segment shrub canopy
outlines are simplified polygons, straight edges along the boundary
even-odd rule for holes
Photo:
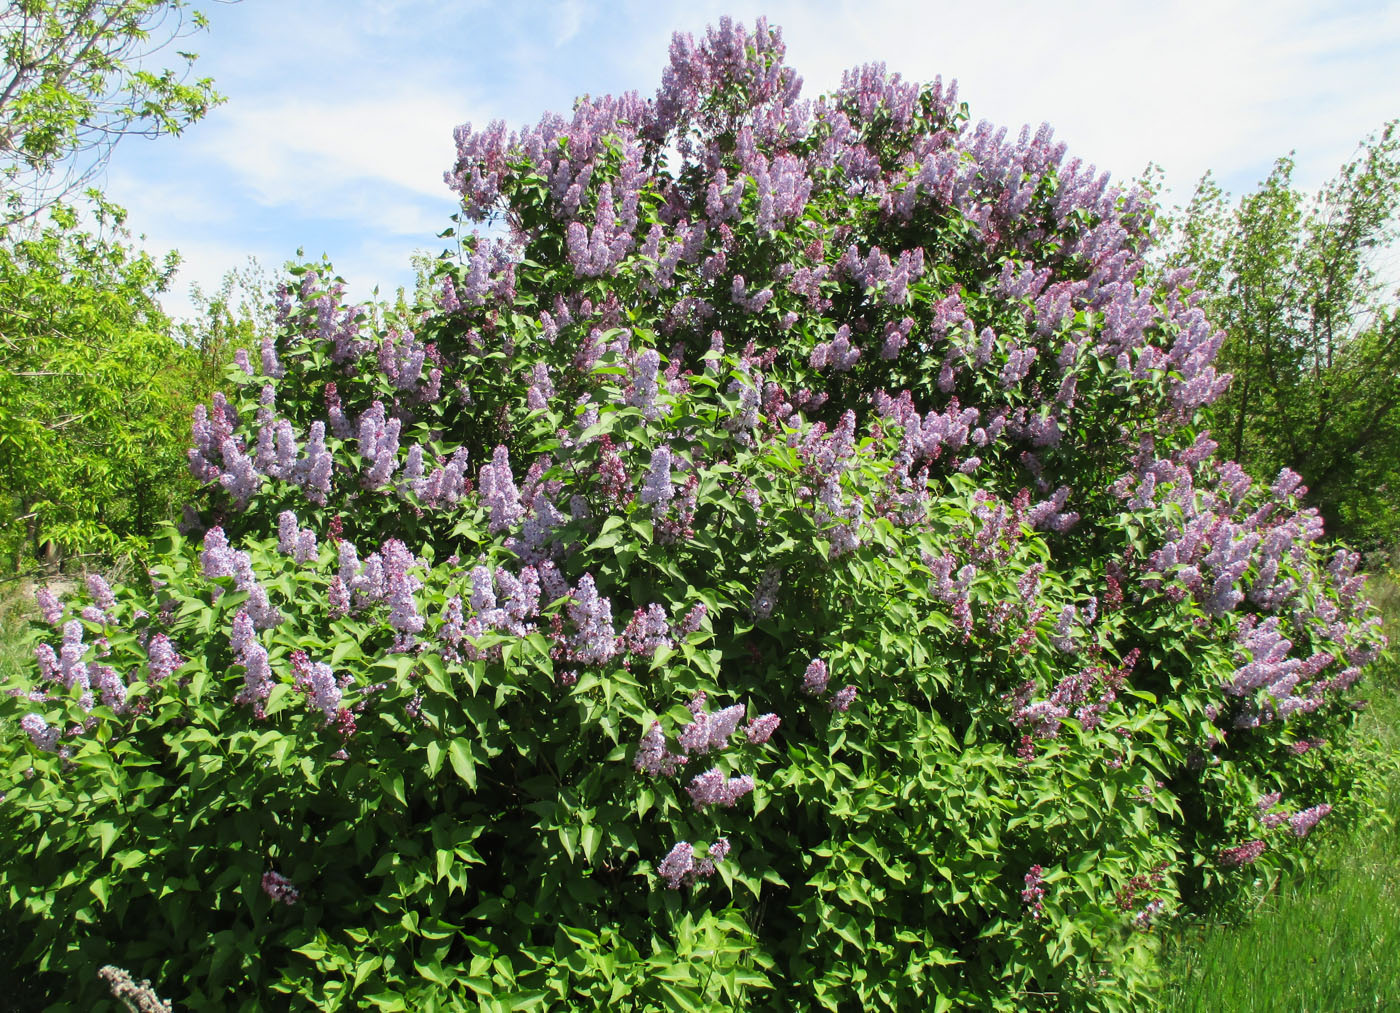
[[[1192,419],[1228,382],[1210,364],[1219,343],[1181,270],[1153,289],[1140,276],[1152,211],[1039,132],[972,126],[952,87],[909,83],[875,65],[850,72],[834,95],[805,102],[776,30],[724,22],[698,42],[677,35],[659,93],[590,99],[527,130],[459,128],[451,183],[486,234],[463,236],[461,262],[442,262],[432,304],[377,330],[324,270],[304,266],[279,298],[279,335],[235,371],[242,393],[197,414],[190,465],[217,493],[196,527],[167,534],[147,587],[90,586],[91,604],[51,602],[29,695],[7,700],[4,898],[55,994],[95,1002],[97,965],[127,966],[194,1010],[286,1004],[330,1009],[1141,1008],[1153,980],[1154,925],[1178,913],[1224,904],[1299,855],[1299,840],[1358,789],[1343,749],[1354,683],[1381,644],[1348,552],[1329,548],[1291,473],[1261,485],[1215,453]]]

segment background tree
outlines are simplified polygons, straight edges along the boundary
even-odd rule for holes
[[[0,80],[0,166],[7,187],[7,222],[31,216],[42,208],[82,189],[105,163],[114,144],[124,136],[177,134],[221,101],[209,79],[188,80],[196,54],[176,49],[178,66],[150,69],[161,51],[208,23],[201,13],[189,10],[186,0],[12,0],[0,13],[0,44],[5,56],[5,75]]]
[[[1208,174],[1175,222],[1171,266],[1193,265],[1208,317],[1227,332],[1218,362],[1235,375],[1229,392],[1208,410],[1208,420],[1226,450],[1256,473],[1272,473],[1284,465],[1299,472],[1310,487],[1308,501],[1324,514],[1329,530],[1369,547],[1393,544],[1400,533],[1395,507],[1400,504],[1400,339],[1393,251],[1400,208],[1400,143],[1394,121],[1362,144],[1358,156],[1314,196],[1292,186],[1293,159],[1281,157],[1257,191],[1234,204]]]
[[[42,229],[0,246],[0,494],[9,506],[0,539],[17,567],[46,540],[68,551],[110,554],[187,501],[194,489],[182,455],[192,402],[209,394],[218,381],[203,365],[199,349],[174,340],[172,325],[158,301],[179,261],[173,254],[160,262],[128,245],[121,210],[96,200],[97,233],[86,231],[71,208],[54,207]]]
[[[184,465],[183,446],[192,404],[222,382],[223,364],[250,325],[235,325],[224,301],[197,295],[198,319],[178,333],[158,303],[179,261],[173,253],[160,262],[134,248],[123,227],[126,213],[89,188],[86,207],[67,200],[105,164],[114,144],[124,136],[177,134],[221,100],[207,79],[188,80],[195,54],[177,50],[173,66],[160,67],[162,51],[207,22],[183,0],[18,0],[0,12],[0,41],[7,63],[0,85],[0,472],[0,500],[11,508],[0,534],[0,547],[19,566],[47,540],[69,552],[115,553],[187,499],[193,490]]]

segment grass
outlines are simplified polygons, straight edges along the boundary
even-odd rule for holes
[[[1392,774],[1381,802],[1388,819],[1334,837],[1309,875],[1283,884],[1266,896],[1250,922],[1240,927],[1204,926],[1186,930],[1169,949],[1165,1008],[1182,1013],[1335,1013],[1400,1009],[1400,825],[1400,778]],[[1400,756],[1400,672],[1393,652],[1387,667],[1372,678],[1370,704],[1361,731],[1377,759]],[[1400,641],[1400,587],[1393,578],[1372,581],[1371,596],[1383,610],[1392,645]]]

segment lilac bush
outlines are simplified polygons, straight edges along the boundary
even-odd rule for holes
[[[190,466],[210,496],[193,524],[166,537],[146,582],[42,604],[35,668],[5,701],[3,834],[21,860],[3,870],[6,904],[38,967],[79,997],[111,950],[193,1009],[226,1009],[233,993],[317,1008],[939,1008],[1116,1010],[1150,1005],[1159,924],[1237,904],[1363,806],[1368,782],[1346,751],[1358,684],[1383,645],[1350,554],[1328,544],[1293,475],[1253,477],[1219,456],[1196,414],[1226,387],[1188,271],[1147,282],[1152,204],[1068,155],[1047,126],[1014,134],[970,119],[953,86],[907,82],[876,64],[850,72],[832,95],[806,101],[775,29],[723,21],[699,40],[677,36],[657,94],[590,97],[525,129],[459,127],[448,181],[463,198],[459,251],[437,265],[426,304],[378,313],[351,304],[326,265],[300,265],[277,297],[278,333],[194,421]]]

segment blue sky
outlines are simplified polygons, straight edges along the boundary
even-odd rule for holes
[[[1071,151],[1127,180],[1155,160],[1181,196],[1209,168],[1235,193],[1252,188],[1280,155],[1296,149],[1298,183],[1317,186],[1346,161],[1360,139],[1400,113],[1400,3],[1049,0],[782,2],[527,0],[248,0],[231,4],[206,2],[211,28],[183,44],[201,54],[196,70],[212,77],[229,101],[177,139],[127,139],[115,152],[104,182],[110,196],[130,209],[129,223],[153,250],[179,249],[186,263],[166,306],[183,314],[191,281],[208,289],[251,254],[272,270],[302,247],[310,258],[328,253],[356,297],[410,283],[413,250],[437,251],[455,205],[441,178],[453,159],[452,128],[461,122],[534,122],[544,110],[568,111],[575,96],[628,90],[655,93],[673,30],[697,34],[726,12],[750,25],[759,13],[781,28],[808,98],[836,86],[844,68],[877,60],[910,79],[956,78],[974,117],[1011,126],[1048,121]]]

